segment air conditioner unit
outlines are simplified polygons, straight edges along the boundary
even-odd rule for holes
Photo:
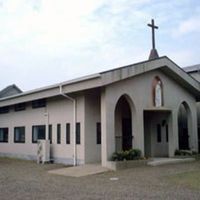
[[[37,162],[38,164],[48,162],[50,161],[50,140],[38,140],[37,143]]]

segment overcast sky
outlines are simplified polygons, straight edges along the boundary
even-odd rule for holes
[[[156,32],[156,47],[160,56],[166,55],[182,67],[200,63],[200,0],[88,0],[0,0],[0,66],[1,70],[0,89],[14,83],[23,90],[25,91],[94,73],[145,60],[148,58],[151,47],[151,30],[147,25],[154,17],[156,25],[160,27]]]

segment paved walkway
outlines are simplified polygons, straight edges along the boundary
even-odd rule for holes
[[[82,165],[73,167],[69,167],[53,170],[48,171],[48,173],[59,175],[75,177],[79,177],[91,175],[101,173],[108,171],[110,170],[108,169],[103,167],[99,164],[84,164],[86,165]]]
[[[91,175],[102,173],[107,171],[111,171],[109,169],[101,166],[101,164],[97,163],[99,164],[88,164],[72,167],[67,167],[48,171],[48,173],[53,174],[65,176],[75,177],[79,177]],[[191,162],[196,160],[193,158],[153,158],[153,160],[149,161],[147,165],[152,166],[156,166],[170,164],[182,163],[187,162]]]
[[[195,161],[195,158],[153,158],[153,160],[147,163],[149,164],[146,165],[152,166],[156,166],[170,164],[183,163],[187,162],[191,162]]]

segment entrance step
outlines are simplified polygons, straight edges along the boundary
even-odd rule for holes
[[[148,165],[151,166],[157,166],[169,164],[175,164],[180,163],[191,162],[195,161],[195,158],[152,158],[154,159],[150,161],[146,164]]]
[[[75,177],[79,177],[91,175],[102,173],[109,171],[109,169],[102,167],[101,164],[84,164],[86,165],[82,165],[73,167],[68,167],[52,170],[48,171],[48,173],[59,175]]]

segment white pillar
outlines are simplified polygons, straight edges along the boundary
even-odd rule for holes
[[[169,140],[168,138],[169,152],[169,157],[173,157],[174,155],[175,150],[178,149],[179,149],[178,132],[178,120],[177,111],[173,111],[170,113],[169,122],[169,129],[168,136]]]
[[[141,150],[143,156],[144,154],[144,124],[143,109],[139,109],[141,110],[136,110],[136,111],[135,115],[131,116],[133,117],[133,127],[134,137],[133,141],[134,139],[134,144],[133,148],[136,148]]]
[[[192,109],[191,107],[191,123],[190,121],[191,126],[190,128],[191,132],[189,133],[190,137],[190,146],[191,150],[196,150],[194,151],[198,152],[198,132],[197,117],[197,109],[195,105]]]
[[[115,143],[114,124],[114,111],[112,101],[107,101],[106,95],[106,91],[102,91],[101,96],[101,123],[102,137],[101,152],[101,156],[102,166],[106,167],[107,165],[107,161],[109,161],[111,157],[112,153],[114,153],[115,149]]]

